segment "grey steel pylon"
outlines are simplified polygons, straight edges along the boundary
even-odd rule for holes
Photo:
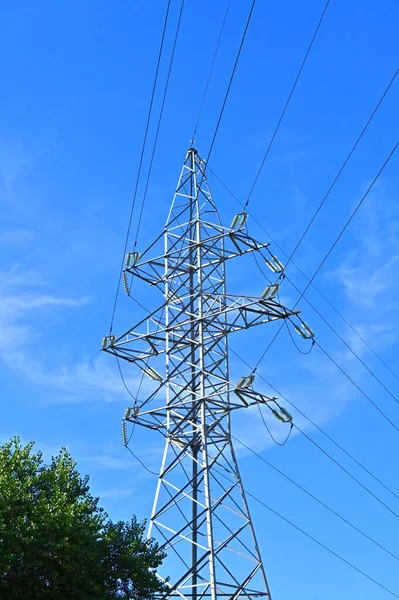
[[[259,243],[245,232],[246,213],[235,216],[231,227],[222,227],[208,186],[205,163],[191,146],[187,153],[164,231],[146,251],[140,254],[135,251],[128,254],[124,274],[125,290],[130,294],[129,277],[137,277],[163,292],[163,302],[143,320],[120,336],[110,335],[103,339],[103,350],[135,364],[154,381],[155,389],[146,399],[127,409],[123,423],[132,422],[161,432],[165,438],[165,447],[148,532],[161,542],[168,556],[158,577],[167,581],[168,590],[161,598],[204,599],[270,598],[270,593],[246,499],[232,442],[230,417],[232,412],[259,403],[269,408],[276,417],[291,426],[291,417],[275,398],[269,398],[253,390],[254,373],[248,374],[236,384],[230,383],[228,360],[228,336],[234,332],[279,319],[297,319],[296,330],[304,337],[312,337],[313,333],[298,317],[298,313],[287,310],[276,298],[278,284],[268,286],[260,297],[229,295],[226,289],[225,265],[227,261],[252,252],[261,252],[266,263],[276,275],[284,270],[279,260],[269,252],[268,243]],[[159,255],[155,250],[162,243]]]

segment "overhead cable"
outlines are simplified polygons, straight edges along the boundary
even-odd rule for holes
[[[134,190],[132,203],[131,207],[126,235],[117,285],[111,318],[110,329],[110,334],[112,331],[116,308],[119,294],[121,279],[130,232],[134,211],[140,178],[144,156],[150,122],[152,113],[153,105],[158,78],[160,65],[163,51],[165,36],[168,22],[171,0],[168,0],[162,33],[160,46],[158,54],[157,63],[153,83],[150,101],[143,140]]]
[[[254,221],[272,242],[277,247],[288,257],[285,267],[285,271],[290,261],[298,271],[309,281],[309,279],[303,271],[291,260],[310,227],[329,195],[339,178],[359,143],[373,119],[392,85],[399,72],[399,68],[390,80],[378,102],[367,121],[340,168],[337,174],[330,185],[318,208],[312,218],[304,233],[297,244],[293,252],[289,255],[284,250],[256,218],[250,213],[248,213]],[[335,312],[376,357],[398,381],[399,377],[358,332],[336,308],[326,296],[314,285],[313,281],[309,282]],[[218,176],[210,167],[208,167],[211,173],[234,199],[243,210],[245,206],[232,191]]]
[[[235,61],[223,102],[211,142],[206,161],[205,167],[206,169],[210,158],[219,128],[232,84],[235,74],[242,50],[248,29],[256,2],[256,0],[253,0],[251,6],[247,19],[245,27]]]
[[[265,503],[265,502],[249,492],[245,489],[245,493],[250,497],[291,526],[311,540],[357,572],[382,589],[396,598],[399,598],[399,595],[394,592],[364,571],[359,568],[323,543],[313,536],[308,533]]]
[[[194,139],[197,132],[198,127],[201,117],[203,109],[209,86],[212,76],[215,64],[219,49],[225,26],[231,2],[231,0],[228,0],[224,16],[221,27],[216,46],[208,76],[205,87],[200,106],[197,116],[192,136],[192,143],[194,143]]]
[[[257,452],[241,440],[234,436],[232,438],[268,466],[315,501],[320,505],[331,513],[371,542],[395,559],[399,561],[399,557],[355,525],[309,491],[285,473],[278,468]]]
[[[399,433],[399,428],[391,419],[371,398],[354,380],[343,368],[321,345],[316,339],[315,343],[325,355],[341,372],[353,385],[373,406],[394,429]]]
[[[249,203],[253,192],[264,166],[266,160],[268,156],[285,114],[300,77],[307,60],[310,52],[319,30],[330,2],[330,0],[327,0],[308,47],[288,96],[282,111],[267,148],[262,160],[259,168],[249,192],[244,207],[244,211]]]
[[[343,227],[313,274],[293,306],[292,310],[294,310],[312,283],[315,278],[322,268],[344,233],[375,184],[399,146],[399,142],[397,142],[386,159],[376,175],[370,184]],[[256,371],[259,365],[281,331],[284,326],[284,322],[282,324],[260,357],[255,366],[254,371]]]
[[[379,108],[385,97],[391,87],[399,72],[399,69],[397,69],[384,91],[373,111],[347,156],[345,159],[336,176],[332,182],[323,198],[309,222],[289,257],[285,267],[286,268],[299,247],[310,228],[335,185],[363,136]]]
[[[380,479],[374,475],[365,467],[361,463],[355,459],[318,426],[312,421],[299,409],[282,393],[263,376],[258,371],[257,377],[261,379],[281,397],[327,437],[357,464],[361,467],[379,483],[386,489],[392,493],[397,499],[399,496],[389,488],[386,484],[382,483]],[[397,517],[399,517],[399,515],[386,504],[364,484],[359,480],[330,454],[295,424],[294,427],[308,439],[316,447],[327,457],[333,462],[354,481],[380,503],[384,507]],[[251,365],[235,351],[230,346],[229,351],[233,353],[241,362],[251,369]]]
[[[399,400],[391,391],[353,349],[348,343],[328,321],[314,305],[304,296],[304,299],[307,303],[337,337],[368,372],[393,399],[399,405]],[[295,342],[286,320],[285,324],[292,340],[296,348],[303,354],[309,354],[316,343],[323,352],[323,349],[316,339],[313,339],[312,344],[307,352],[302,351]],[[300,292],[299,288],[294,283],[286,274],[285,279],[293,286],[296,291]],[[256,263],[263,276],[264,272],[260,266],[258,261],[256,259]],[[261,254],[264,259],[262,252]]]
[[[298,526],[290,520],[272,508],[262,500],[247,490],[243,488],[243,492],[258,503],[298,531],[322,548],[370,581],[382,589],[396,598],[399,598],[399,595],[398,595],[383,584],[358,567],[330,548],[325,544]],[[128,448],[129,451],[134,457],[143,467],[147,471],[151,474],[158,477],[158,474],[147,467],[143,461],[132,452],[130,448]],[[226,474],[219,470],[217,470],[218,474],[227,479],[231,483],[235,483]]]
[[[155,137],[152,150],[148,172],[143,195],[135,237],[134,246],[136,248],[140,228],[149,185],[155,153],[159,135],[160,128],[168,90],[171,72],[174,60],[175,52],[180,29],[181,22],[185,0],[182,0],[176,29],[172,51],[169,63],[168,71],[159,115]]]

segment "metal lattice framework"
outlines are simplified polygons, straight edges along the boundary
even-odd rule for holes
[[[277,418],[290,425],[291,417],[277,401],[252,390],[253,375],[244,376],[236,385],[229,381],[228,336],[232,333],[280,319],[297,318],[296,328],[303,337],[311,337],[312,333],[298,317],[276,300],[278,285],[270,285],[260,297],[229,295],[226,290],[225,266],[227,261],[252,252],[269,253],[264,260],[274,273],[282,272],[282,264],[268,251],[268,244],[259,243],[245,232],[246,213],[237,214],[230,229],[221,225],[205,174],[206,166],[193,147],[187,153],[164,231],[144,253],[129,253],[123,277],[128,294],[130,276],[139,278],[161,290],[164,296],[162,304],[136,325],[120,336],[111,335],[103,339],[103,350],[135,364],[158,385],[148,398],[127,410],[123,424],[127,421],[160,431],[165,437],[165,446],[148,533],[162,543],[168,555],[161,578],[171,575],[168,592],[162,598],[176,597],[193,600],[230,598],[271,598],[231,439],[231,412],[259,403],[269,408]],[[164,374],[154,368],[162,361],[165,365]],[[162,255],[153,255],[163,239]]]

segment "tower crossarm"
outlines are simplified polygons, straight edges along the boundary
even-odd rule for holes
[[[286,319],[298,315],[300,311],[290,311],[273,298],[266,299],[222,294],[202,294],[201,298],[204,308],[202,317],[190,314],[185,306],[171,305],[171,317],[167,327],[162,320],[158,309],[145,319],[119,337],[110,339],[102,349],[130,362],[137,362],[143,364],[151,358],[166,352],[166,340],[173,341],[174,347],[184,352],[185,348],[190,349],[195,341],[193,337],[193,332],[201,322],[204,332],[204,341],[219,339],[231,333],[263,324],[279,319]]]
[[[181,444],[192,444],[192,437],[195,433],[195,413],[198,407],[193,407],[191,399],[183,395],[180,399],[174,402],[173,406],[165,404],[154,408],[145,408],[146,401],[140,406],[129,407],[125,413],[125,420],[147,428],[160,431],[164,436],[168,436]],[[260,405],[266,406],[276,418],[283,423],[292,423],[292,417],[278,402],[278,397],[269,397],[252,389],[241,387],[226,381],[225,392],[229,393],[230,399],[227,405],[222,399],[220,392],[209,393],[205,398],[197,398],[198,402],[203,401],[211,408],[214,421],[213,426],[214,428],[227,414],[239,409]],[[181,422],[185,422],[188,426],[183,441]],[[175,427],[169,426],[172,421]],[[246,381],[250,378],[242,378]]]
[[[124,269],[125,275],[129,274],[139,278],[153,286],[159,287],[163,292],[165,283],[168,279],[168,274],[165,274],[165,261],[168,260],[168,271],[173,270],[173,278],[189,276],[195,267],[190,263],[190,257],[200,248],[203,257],[202,268],[216,267],[230,259],[239,257],[254,251],[258,252],[269,247],[269,243],[261,243],[246,233],[243,227],[235,230],[205,222],[201,222],[201,227],[206,229],[208,236],[199,241],[187,239],[187,243],[183,252],[179,244],[173,245],[174,237],[181,242],[181,235],[174,229],[168,230],[168,237],[172,240],[171,246],[166,253],[146,260],[140,260],[137,253],[131,253],[127,255],[126,263],[132,263]],[[187,228],[191,224],[187,223],[178,228]],[[148,248],[141,257],[144,258],[148,253]]]

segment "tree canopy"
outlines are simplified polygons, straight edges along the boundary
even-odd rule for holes
[[[71,456],[64,448],[46,464],[41,452],[35,452],[33,442],[24,446],[18,437],[0,446],[0,597],[12,600],[102,600],[127,599],[146,600],[164,588],[154,572],[163,560],[164,554],[153,540],[145,540],[144,533],[145,525],[133,517],[131,521],[113,523],[90,492],[88,476],[81,477]]]

